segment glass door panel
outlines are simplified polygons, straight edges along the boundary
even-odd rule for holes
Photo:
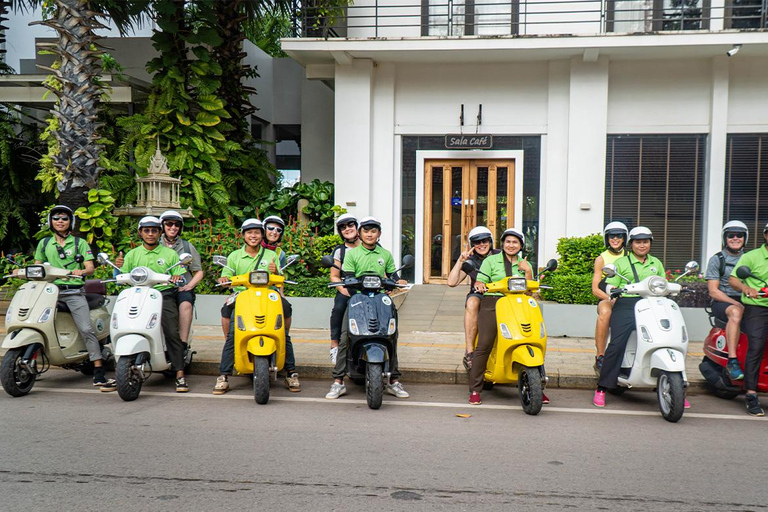
[[[443,219],[443,170],[442,166],[431,166],[431,188],[433,192],[431,195],[430,204],[431,223],[428,231],[429,235],[427,241],[430,246],[430,259],[429,276],[439,278],[442,274]]]

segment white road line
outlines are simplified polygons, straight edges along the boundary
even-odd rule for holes
[[[478,407],[460,403],[428,402],[397,400],[388,400],[383,403],[388,406],[403,406],[460,409],[464,411],[477,410],[506,410],[523,411],[519,406],[485,404]],[[583,414],[595,414],[629,416],[660,416],[659,411],[636,411],[588,408],[574,408],[546,406],[543,410],[547,412],[553,412]],[[142,391],[140,395],[177,398],[198,398],[220,400],[246,400],[253,401],[253,395],[244,395],[230,394],[218,396],[206,393],[185,393],[149,391]],[[366,405],[366,400],[345,398],[336,400],[310,397],[270,397],[269,401],[286,402],[302,402],[346,405]],[[758,421],[764,421],[764,418],[755,417],[746,415],[735,415],[686,412],[683,417],[688,418],[723,420]],[[102,393],[98,390],[52,388],[37,386],[34,390],[43,390],[47,392],[62,393],[112,395],[117,399],[117,392]]]

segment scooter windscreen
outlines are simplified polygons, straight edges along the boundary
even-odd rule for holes
[[[385,337],[393,334],[396,327],[395,312],[391,298],[385,294],[380,293],[372,296],[365,294],[356,294],[351,297],[348,304],[349,334],[356,336],[377,336]]]

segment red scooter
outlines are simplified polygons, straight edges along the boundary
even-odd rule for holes
[[[704,357],[699,366],[700,371],[716,396],[726,399],[732,399],[744,392],[744,380],[732,381],[729,377],[725,368],[728,360],[728,354],[725,329],[726,323],[716,318],[709,311],[709,317],[712,328],[704,342]],[[768,351],[766,351],[761,362],[757,390],[761,392],[768,392]],[[741,332],[737,349],[737,359],[743,370],[748,346],[747,335]],[[742,266],[737,269],[737,276],[741,279],[753,276],[747,267]],[[767,285],[761,289],[759,295],[763,297],[768,296],[768,284],[763,283]]]

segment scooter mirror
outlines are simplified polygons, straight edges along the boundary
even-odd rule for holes
[[[20,266],[15,260],[12,255],[8,255],[4,258],[8,261],[13,265],[16,266]]]
[[[752,277],[753,275],[749,267],[745,266],[741,266],[736,269],[736,275],[741,279],[745,279],[749,277]]]
[[[402,268],[409,268],[413,266],[414,262],[414,257],[411,255],[405,255],[402,259]]]
[[[212,260],[215,265],[222,266],[222,267],[226,266],[227,260],[226,256],[220,255],[214,255]]]
[[[332,256],[330,255],[324,255],[321,259],[320,261],[321,265],[325,268],[330,268],[334,266],[334,261]]]
[[[477,270],[477,268],[476,263],[472,260],[467,260],[461,265],[461,270],[467,274],[469,274]]]
[[[180,263],[185,265],[190,263],[193,259],[191,254],[187,253],[181,253],[179,257]]]
[[[299,256],[294,254],[295,255],[291,255],[287,256],[286,263],[285,267],[284,268],[293,264],[299,260]]]
[[[547,262],[547,263],[542,272],[550,272],[556,270],[558,266],[558,262],[556,259],[552,259]]]
[[[104,265],[108,264],[109,260],[109,259],[108,255],[104,252],[100,252],[97,256],[97,260],[100,265]]]
[[[694,272],[698,270],[699,268],[699,264],[695,261],[689,261],[685,266],[685,272],[688,273]]]
[[[602,272],[608,277],[614,277],[618,274],[617,273],[615,265],[611,264],[608,264],[602,268]]]

